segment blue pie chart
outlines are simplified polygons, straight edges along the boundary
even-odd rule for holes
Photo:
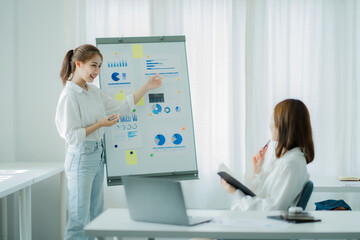
[[[115,81],[119,81],[120,80],[119,75],[119,73],[118,72],[114,72],[111,76],[111,78]]]
[[[162,146],[165,142],[165,138],[162,134],[158,134],[155,138],[155,143],[160,146]]]
[[[157,104],[156,104],[152,106],[152,111],[154,114],[158,114],[161,113],[162,109],[161,105]]]
[[[176,145],[177,145],[181,144],[183,139],[181,135],[177,133],[173,135],[172,138],[172,142]]]

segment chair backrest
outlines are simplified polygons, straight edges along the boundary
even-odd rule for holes
[[[305,211],[305,209],[313,191],[313,183],[310,179],[305,185],[301,194],[300,197],[299,201],[297,205],[298,207],[302,207]]]

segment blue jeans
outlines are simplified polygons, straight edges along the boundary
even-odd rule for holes
[[[96,217],[103,212],[104,200],[103,186],[104,176],[104,167],[103,146],[101,142],[90,141],[86,141],[81,145],[69,145],[65,161],[65,172],[68,180],[69,200],[68,208],[69,210],[69,217],[66,228],[65,239],[89,239],[84,236],[83,231],[84,226]]]

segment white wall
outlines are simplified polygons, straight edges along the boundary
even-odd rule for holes
[[[14,87],[14,77],[15,72],[14,68],[15,56],[14,58],[15,50],[15,35],[16,31],[14,31],[15,25],[15,19],[14,14],[15,2],[6,0],[6,1],[0,0],[0,30],[1,34],[0,43],[0,51],[1,55],[0,60],[0,69],[2,73],[0,79],[0,111],[1,115],[0,122],[0,161],[14,161],[14,126],[13,122],[14,118],[14,101],[13,97]],[[8,212],[8,232],[16,239],[14,236],[15,230],[18,226],[13,216],[17,212],[12,203],[17,200],[16,196],[12,195],[7,198],[8,202],[8,209],[11,208]],[[3,222],[0,225],[3,226]]]
[[[1,0],[0,15],[0,28],[1,32],[0,45],[0,51],[1,55],[0,60],[1,77],[0,78],[0,110],[1,114],[0,123],[0,161],[14,161],[14,148],[13,150],[14,142],[14,128],[13,121],[14,117],[13,104],[13,95],[14,65],[15,37],[14,25],[15,25],[13,13],[14,11],[14,1],[6,0],[7,1]]]
[[[20,0],[0,0],[0,43],[1,53],[0,64],[1,68],[0,107],[1,116],[0,121],[1,136],[0,141],[0,161],[31,162],[63,162],[65,154],[65,145],[63,140],[59,137],[54,123],[55,111],[59,95],[62,89],[62,85],[59,74],[63,58],[67,50],[74,47],[72,41],[75,29],[74,21],[75,17],[75,11],[71,0],[36,0],[32,1]],[[34,185],[32,189],[33,239],[61,239],[60,224],[60,175]],[[8,205],[9,221],[9,239],[18,239],[17,212],[17,194],[9,197]]]
[[[22,1],[20,0],[17,11],[18,20],[17,33],[18,40],[17,44],[18,58],[16,69],[18,73],[15,82],[15,99],[14,103],[15,119],[16,152],[15,157],[17,161],[63,161],[64,143],[58,136],[55,125],[54,120],[55,111],[58,97],[62,88],[61,82],[59,78],[59,73],[63,56],[66,48],[64,47],[63,4],[61,1],[52,0],[34,1]]]

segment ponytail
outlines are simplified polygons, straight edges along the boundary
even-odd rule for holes
[[[72,60],[73,54],[74,54],[74,50],[69,50],[66,55],[63,61],[62,67],[60,72],[60,76],[62,80],[64,87],[71,74],[74,72],[75,68],[75,64]]]

